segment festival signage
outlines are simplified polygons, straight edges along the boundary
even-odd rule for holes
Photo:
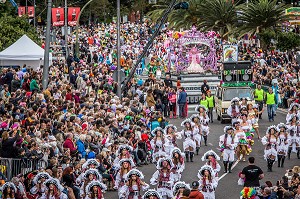
[[[288,16],[288,22],[291,24],[300,24],[300,7],[292,7],[290,8],[289,8],[285,10],[285,14]]]
[[[18,16],[21,17],[26,14],[26,8],[22,6],[21,6],[19,7],[18,8]]]
[[[68,25],[71,26],[76,26],[77,21],[80,11],[80,7],[69,7],[68,10]]]
[[[237,62],[238,60],[238,46],[236,45],[223,45],[223,62]]]
[[[224,63],[222,73],[222,78],[223,82],[237,82],[235,81],[241,82],[245,82],[252,81],[253,71],[251,66],[251,62],[245,61],[243,62],[230,62]]]
[[[35,11],[34,6],[28,6],[27,10],[27,14],[29,18],[34,18],[34,13]]]
[[[52,8],[52,22],[53,26],[63,26],[64,24],[64,8]]]

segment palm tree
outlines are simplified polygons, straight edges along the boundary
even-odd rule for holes
[[[277,0],[256,0],[249,3],[248,6],[243,5],[239,6],[239,20],[241,20],[243,24],[242,25],[239,29],[241,34],[249,33],[253,34],[258,32],[259,33],[263,32],[265,30],[270,29],[275,30],[279,27],[280,23],[281,23],[287,20],[287,15],[286,17],[284,10],[285,12],[286,6],[282,4],[277,5]]]
[[[200,23],[198,23],[198,25],[201,29],[205,31],[210,30],[217,31],[223,37],[227,36],[227,35],[232,33],[237,24],[237,21],[236,6],[238,2],[239,1],[235,1],[234,3],[230,0],[206,0],[201,3],[201,5],[198,10],[201,14],[200,19],[201,17]]]

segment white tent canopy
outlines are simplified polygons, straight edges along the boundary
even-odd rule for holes
[[[24,35],[13,44],[0,53],[0,65],[4,66],[5,65],[18,65],[22,67],[24,63],[25,64],[32,67],[32,68],[36,70],[42,63],[43,65],[44,53],[44,49],[42,48],[33,41],[26,35]],[[50,61],[51,59],[51,53],[49,57]]]

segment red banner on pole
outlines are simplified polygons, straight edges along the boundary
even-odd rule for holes
[[[34,13],[35,11],[34,6],[28,6],[27,13],[29,18],[33,18],[34,17]]]
[[[18,7],[18,16],[21,17],[26,14],[26,8],[24,7]]]
[[[80,7],[69,7],[68,10],[68,25],[71,26],[76,26],[77,21],[80,11]]]
[[[52,20],[53,26],[63,26],[64,24],[64,8],[52,8]]]

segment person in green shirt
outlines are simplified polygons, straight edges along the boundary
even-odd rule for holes
[[[200,100],[200,105],[203,105],[207,110],[208,108],[208,100],[206,98],[206,94],[204,93],[203,92]]]
[[[270,122],[274,121],[275,107],[277,103],[277,99],[275,93],[274,93],[272,88],[269,88],[268,93],[266,93],[265,98],[265,102],[267,106],[268,116]]]
[[[254,91],[254,95],[255,103],[259,105],[259,112],[261,112],[263,108],[264,98],[265,93],[263,89],[262,89],[260,84],[258,84],[256,89]],[[259,119],[262,119],[262,114],[259,114]]]
[[[209,90],[208,89],[206,98],[208,105],[208,115],[211,123],[213,123],[213,110],[215,106],[215,103],[214,96],[211,95],[211,91]]]

